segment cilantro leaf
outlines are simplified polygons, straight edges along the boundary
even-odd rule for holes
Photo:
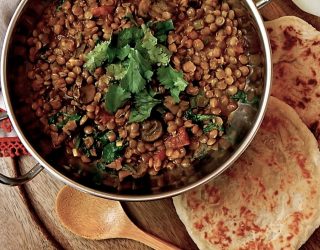
[[[145,90],[136,95],[135,98],[135,104],[131,111],[129,119],[129,123],[136,122],[141,122],[145,120],[150,117],[152,109],[158,104],[162,102],[161,101],[154,98]]]
[[[108,133],[110,133],[110,131],[106,132],[99,132],[94,134],[94,140],[102,144],[103,146],[109,143],[110,142],[108,138]]]
[[[146,81],[141,75],[139,66],[135,60],[133,59],[131,59],[128,66],[127,73],[121,81],[120,84],[122,88],[133,93],[137,93],[142,90],[145,86],[146,85]]]
[[[112,162],[121,157],[122,151],[124,148],[123,146],[119,147],[117,147],[115,142],[112,142],[104,146],[102,153],[102,158],[103,162],[107,163],[108,164]]]
[[[155,23],[155,36],[158,40],[161,43],[166,42],[167,38],[167,34],[171,31],[175,29],[174,25],[172,20],[171,19],[169,20]]]
[[[210,123],[206,125],[205,125],[203,129],[204,134],[205,133],[208,133],[213,130],[216,129],[220,131],[224,131],[224,128],[216,123]]]
[[[116,51],[116,57],[122,61],[128,56],[131,50],[129,45],[127,45],[121,48],[114,48]]]
[[[116,80],[120,80],[126,75],[127,71],[127,69],[123,64],[119,63],[120,64],[110,64],[106,69],[108,75],[112,77]]]
[[[139,50],[133,49],[129,55],[129,59],[134,60],[139,66],[139,70],[142,75],[148,80],[151,80],[151,78],[153,75],[153,73],[151,63]]]
[[[150,62],[144,58],[138,50],[134,49],[132,49],[129,55],[129,64],[128,68],[127,73],[121,81],[120,84],[122,88],[132,93],[136,93],[140,92],[144,88],[146,84],[146,80],[151,80],[151,78],[153,74]]]
[[[54,116],[49,117],[48,122],[50,124],[56,124],[57,128],[60,129],[70,121],[75,120],[73,121],[78,121],[80,120],[82,116],[78,114],[71,114],[60,112],[60,111],[53,115]],[[63,120],[62,121],[57,123],[57,121],[59,116],[63,116]]]
[[[85,68],[92,73],[97,68],[101,66],[107,61],[112,62],[115,56],[115,51],[111,48],[109,48],[109,47],[111,40],[107,41],[105,41],[100,43],[95,46],[95,48],[86,55],[86,62],[84,65]]]
[[[175,70],[169,65],[170,66],[164,67],[159,67],[157,71],[157,75],[158,79],[162,85],[164,85],[165,88],[170,90],[171,95],[176,103],[180,101],[179,96],[180,92],[185,90],[187,86],[187,82],[183,79],[183,73]]]
[[[135,47],[136,41],[140,40],[143,36],[144,35],[142,29],[138,27],[130,27],[132,28],[128,28],[124,29],[118,33],[117,43],[117,47],[120,48],[121,48],[127,45],[132,45],[132,47]]]
[[[144,36],[142,40],[141,47],[147,50],[151,63],[156,64],[160,63],[158,64],[165,66],[170,62],[171,52],[164,46],[163,45],[159,45],[156,37],[154,37],[150,29],[145,27],[143,28],[144,32]]]
[[[56,124],[56,125],[58,129],[63,127],[70,121],[78,121],[80,120],[82,116],[78,114],[70,114],[64,113],[64,120],[61,122]]]
[[[108,91],[105,95],[105,108],[108,112],[113,113],[117,111],[117,109],[124,105],[124,104],[131,96],[132,95],[121,87],[117,85],[111,85],[108,90]]]
[[[239,91],[235,94],[236,95],[231,96],[231,98],[241,103],[255,105],[259,105],[259,101],[260,101],[259,97],[255,96],[254,97],[251,101],[250,99],[249,101],[247,93],[241,90]]]
[[[48,124],[51,124],[49,125],[54,124],[55,124],[58,118],[62,113],[63,112],[58,111],[60,112],[58,112],[50,117],[48,119]]]
[[[208,120],[212,119],[216,117],[215,115],[196,114],[194,113],[190,110],[189,110],[185,112],[185,118],[193,121],[194,122],[199,122]]]

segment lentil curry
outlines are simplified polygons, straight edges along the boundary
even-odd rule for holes
[[[227,149],[232,144],[226,135],[228,118],[238,107],[240,103],[256,107],[259,102],[259,90],[250,91],[250,84],[262,84],[261,53],[259,49],[250,47],[244,15],[231,7],[230,1],[206,0],[201,1],[191,0],[156,1],[146,0],[137,1],[103,0],[65,0],[50,4],[45,10],[32,34],[27,40],[28,48],[28,78],[31,82],[32,92],[32,108],[42,124],[43,131],[50,136],[53,146],[64,150],[69,162],[65,166],[78,178],[88,178],[97,185],[113,187],[117,189],[136,189],[137,180],[151,181],[154,190],[158,190],[172,181],[174,174],[178,180],[187,175],[197,174],[196,162],[208,153]]]

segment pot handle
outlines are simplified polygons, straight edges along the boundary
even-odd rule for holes
[[[31,180],[37,175],[44,169],[38,162],[34,167],[25,174],[18,177],[8,177],[2,174],[0,174],[0,184],[3,184],[11,186],[16,186],[24,184]]]
[[[258,9],[261,9],[262,8],[271,2],[273,0],[260,0],[255,3],[255,4]]]
[[[8,177],[0,173],[0,184],[3,184],[11,186],[15,186],[24,184],[29,181],[31,180],[37,175],[44,169],[38,162],[34,167],[25,174],[18,177]],[[0,114],[0,121],[5,119],[8,118],[7,112],[4,112]]]

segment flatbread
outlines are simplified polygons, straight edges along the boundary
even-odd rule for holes
[[[291,16],[286,16],[266,23],[266,27],[270,38],[273,54],[273,80],[272,95],[277,97],[285,102],[294,108],[316,137],[320,146],[320,54],[320,32],[306,22],[299,18]]]
[[[191,237],[200,249],[221,250],[245,250],[298,249],[312,234],[320,224],[320,155],[316,140],[294,110],[289,106],[276,98],[271,97],[265,118],[257,135],[247,150],[233,166],[223,174],[211,182],[173,199],[176,210]]]

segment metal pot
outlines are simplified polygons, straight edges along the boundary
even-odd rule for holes
[[[262,0],[255,4],[250,0],[243,1],[231,0],[242,6],[251,18],[252,22],[256,28],[264,59],[264,65],[263,94],[262,94],[259,108],[252,120],[250,127],[239,144],[230,152],[213,167],[213,163],[201,174],[197,175],[191,182],[178,187],[174,187],[157,193],[129,194],[120,194],[116,192],[111,192],[90,187],[73,180],[51,163],[42,151],[41,143],[43,143],[42,138],[30,136],[30,130],[26,127],[30,125],[30,121],[25,122],[21,117],[21,110],[25,108],[19,106],[19,96],[25,91],[22,84],[16,86],[14,82],[26,80],[22,73],[16,71],[23,62],[13,54],[19,43],[19,32],[26,30],[31,29],[33,24],[28,22],[28,15],[39,15],[43,9],[48,0],[22,0],[15,12],[8,28],[4,42],[1,59],[1,84],[8,115],[12,123],[14,128],[23,144],[30,153],[38,162],[27,174],[16,178],[11,178],[0,174],[0,183],[13,186],[23,184],[32,179],[40,172],[44,169],[58,179],[71,186],[82,191],[101,197],[115,200],[134,201],[144,201],[170,197],[180,194],[207,182],[212,179],[218,176],[230,166],[243,153],[254,137],[262,121],[267,107],[267,103],[271,87],[272,72],[271,53],[268,37],[261,17],[257,9],[262,7],[271,0]],[[199,173],[206,167],[199,166]],[[5,118],[7,114],[1,114],[0,119]]]

